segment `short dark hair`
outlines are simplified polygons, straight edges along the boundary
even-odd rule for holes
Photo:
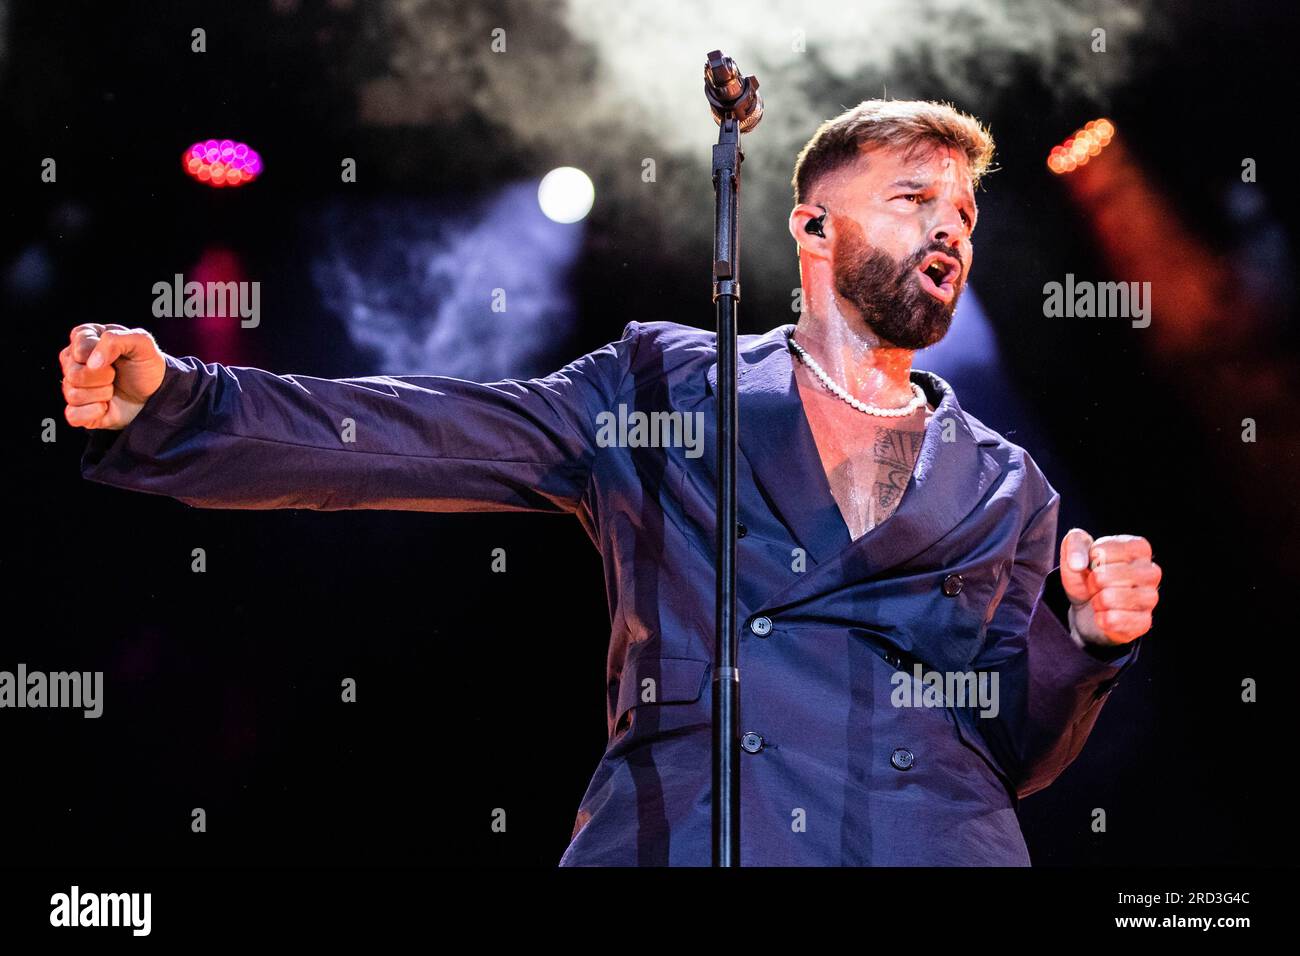
[[[959,111],[949,104],[937,101],[863,100],[856,106],[822,123],[797,156],[792,181],[795,204],[806,202],[814,187],[824,178],[859,162],[865,149],[876,146],[900,149],[910,155],[924,149],[948,146],[964,152],[969,163],[973,185],[978,186],[981,176],[989,170],[994,150],[992,134],[975,118]]]

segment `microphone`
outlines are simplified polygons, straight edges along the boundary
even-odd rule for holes
[[[758,125],[762,117],[764,108],[762,99],[758,92],[759,82],[756,76],[743,77],[735,62],[718,50],[709,53],[705,68],[705,90],[715,122],[721,127],[725,113],[732,112],[738,122],[740,134],[749,132]]]

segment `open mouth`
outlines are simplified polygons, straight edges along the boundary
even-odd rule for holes
[[[922,262],[917,271],[922,288],[936,298],[945,303],[953,301],[956,290],[956,283],[961,272],[960,263],[955,259],[941,253],[932,253]]]

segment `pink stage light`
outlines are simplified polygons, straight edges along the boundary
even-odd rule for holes
[[[182,156],[182,163],[186,173],[195,179],[213,187],[240,186],[251,182],[261,174],[263,168],[260,155],[246,144],[228,139],[219,140],[209,139],[192,145]]]

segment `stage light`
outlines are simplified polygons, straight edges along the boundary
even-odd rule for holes
[[[246,144],[228,139],[219,140],[210,139],[193,144],[182,156],[182,164],[187,174],[199,181],[215,187],[239,186],[252,182],[263,171],[260,156]]]
[[[1115,131],[1114,125],[1106,118],[1090,121],[1059,145],[1052,149],[1047,160],[1047,165],[1052,172],[1058,174],[1068,173],[1087,164],[1089,160],[1099,155],[1112,139]]]
[[[538,203],[543,213],[553,221],[561,223],[577,222],[586,216],[594,204],[594,185],[588,176],[579,169],[568,166],[556,168],[545,175],[538,188]]]

